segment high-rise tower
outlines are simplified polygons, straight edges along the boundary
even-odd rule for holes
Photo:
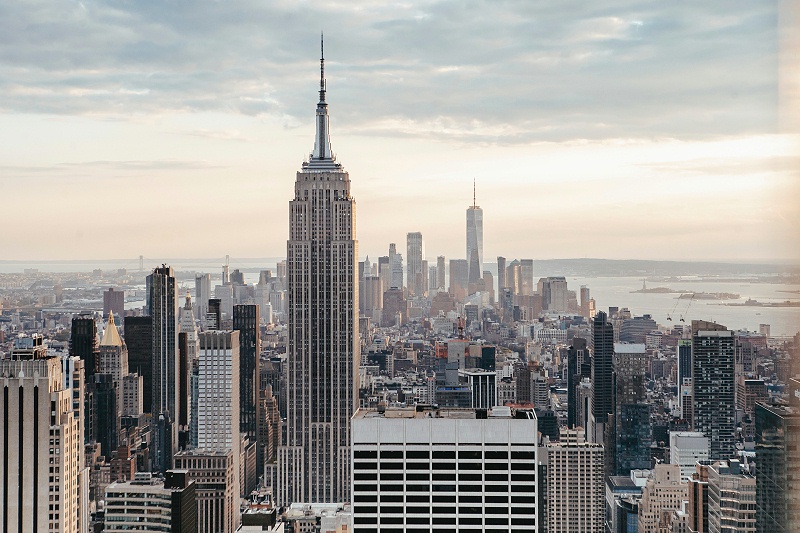
[[[172,467],[172,455],[177,446],[177,432],[173,430],[172,421],[177,418],[180,399],[178,392],[179,385],[178,374],[179,367],[178,358],[178,330],[176,281],[172,267],[163,265],[154,269],[148,280],[150,291],[147,297],[152,321],[152,412],[156,428],[153,471],[165,472]]]
[[[722,325],[695,319],[692,323],[692,384],[693,426],[696,431],[703,432],[710,441],[710,460],[728,459],[735,455],[736,429],[735,386],[735,340],[732,332]]]
[[[423,296],[425,291],[423,280],[423,254],[423,241],[421,232],[408,232],[407,237],[407,284],[409,295],[416,296]]]
[[[613,326],[604,312],[598,312],[594,318],[593,323],[592,350],[593,354],[591,375],[593,387],[592,413],[590,435],[592,442],[603,443],[605,426],[608,421],[608,416],[614,413],[615,408],[614,397],[613,374],[614,341],[613,336]]]
[[[294,199],[290,203],[290,232],[287,247],[288,340],[287,357],[287,402],[286,445],[279,448],[277,474],[277,502],[282,505],[292,502],[349,502],[350,480],[350,421],[357,403],[357,375],[359,359],[357,248],[355,237],[355,200],[351,197],[349,175],[331,152],[323,54],[318,105],[316,109],[316,133],[314,149],[296,176]]]
[[[482,210],[476,203],[476,192],[474,183],[473,205],[467,208],[466,213],[466,257],[468,264],[468,279],[469,283],[475,283],[483,277],[483,214]]]

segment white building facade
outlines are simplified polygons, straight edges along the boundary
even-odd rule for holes
[[[533,410],[513,411],[506,407],[495,407],[483,419],[480,411],[468,409],[389,409],[384,412],[360,409],[353,417],[353,511],[355,531],[452,531],[523,532],[536,531],[538,518],[537,423]]]

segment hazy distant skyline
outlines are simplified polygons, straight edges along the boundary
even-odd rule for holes
[[[800,259],[800,200],[795,68],[787,67],[787,56],[796,58],[797,34],[784,29],[798,19],[787,3],[715,2],[670,4],[619,0],[607,2],[414,2],[388,7],[382,2],[228,2],[224,3],[32,2],[0,6],[0,223],[4,229],[0,259],[25,260],[139,257],[272,257],[285,255],[290,200],[296,172],[313,147],[320,30],[324,31],[333,150],[350,174],[356,203],[359,257],[385,255],[390,241],[405,249],[406,232],[422,231],[427,257],[465,258],[465,210],[472,202],[472,178],[484,216],[484,251],[487,263],[497,256],[543,258],[566,257],[771,261]]]

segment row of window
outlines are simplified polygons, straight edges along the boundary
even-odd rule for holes
[[[456,452],[451,450],[413,450],[391,450],[382,450],[380,453],[380,459],[456,459]],[[509,459],[509,452],[506,450],[458,450],[458,460],[471,459]],[[535,451],[511,451],[511,460],[536,460]],[[377,459],[378,455],[378,450],[354,450],[354,459],[367,459],[372,458]],[[469,446],[469,444],[462,444],[459,446]],[[474,444],[471,446],[480,446],[480,444]],[[528,443],[524,446],[530,446]]]
[[[380,492],[456,492],[457,489],[460,492],[510,492],[530,492],[534,490],[530,483],[526,484],[508,485],[508,477],[503,478],[499,477],[492,479],[487,477],[487,481],[495,481],[507,483],[504,485],[493,485],[477,486],[473,484],[464,484],[456,486],[455,484],[435,484],[431,485],[425,484],[381,484],[380,487]],[[378,492],[379,488],[378,484],[364,484],[356,483],[354,486],[354,492]],[[512,477],[512,481],[524,481],[535,482],[535,475],[526,476],[525,477],[530,479],[519,480]]]

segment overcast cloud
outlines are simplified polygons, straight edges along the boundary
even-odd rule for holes
[[[5,234],[2,258],[97,257],[93,238],[65,244],[51,229],[91,236],[75,227],[114,227],[118,245],[103,252],[124,256],[278,256],[285,251],[287,208],[295,169],[311,148],[319,62],[319,32],[324,31],[333,145],[351,173],[359,210],[361,253],[384,253],[388,241],[404,242],[406,231],[423,230],[429,255],[463,256],[463,209],[471,200],[472,177],[477,177],[485,214],[488,256],[578,257],[727,258],[797,258],[797,249],[784,245],[797,235],[798,209],[787,199],[796,193],[797,139],[778,131],[779,100],[779,3],[719,0],[701,2],[625,1],[359,1],[46,1],[0,2],[0,144],[0,196],[38,199],[43,225]],[[255,235],[232,240],[229,226],[200,216],[210,202],[221,219],[250,224]],[[672,248],[671,240],[701,225],[711,244]],[[611,228],[608,246],[586,239],[587,220],[601,220]],[[157,219],[185,233],[159,239],[141,237],[142,231],[158,231]],[[5,222],[25,216],[22,206],[11,204],[0,217]],[[738,251],[731,245],[738,237],[759,241]],[[717,203],[691,197],[692,188],[714,196]],[[733,236],[726,222],[746,211]],[[586,210],[580,225],[574,220],[576,204]],[[158,183],[158,199],[147,192]],[[76,183],[91,194],[76,194]]]
[[[691,2],[547,2],[543,1],[421,1],[387,8],[386,2],[129,2],[84,1],[3,3],[0,9],[0,104],[8,112],[107,115],[210,111],[276,116],[293,126],[308,119],[308,88],[314,78],[319,30],[327,30],[328,66],[338,114],[347,117],[346,130],[385,135],[428,135],[498,143],[631,136],[677,137],[766,132],[776,127],[777,61],[776,5],[772,2],[727,1]]]

